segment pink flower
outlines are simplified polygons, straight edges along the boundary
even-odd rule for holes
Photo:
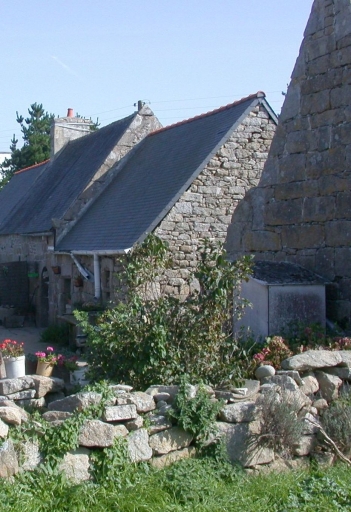
[[[35,354],[39,359],[40,357],[45,358],[46,356],[45,352],[36,352]]]
[[[49,352],[53,352],[54,350],[54,348],[49,346],[49,348],[48,346],[46,350]]]

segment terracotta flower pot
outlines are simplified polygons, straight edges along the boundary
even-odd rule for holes
[[[44,376],[49,377],[51,376],[54,368],[54,365],[50,363],[39,361],[38,361],[36,370],[36,374]]]

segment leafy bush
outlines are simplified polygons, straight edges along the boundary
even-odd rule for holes
[[[40,339],[41,342],[51,345],[68,345],[69,341],[69,325],[66,323],[62,324],[52,324],[47,327],[41,334]]]
[[[234,360],[238,347],[233,338],[232,327],[233,315],[239,317],[247,302],[237,299],[233,310],[233,290],[238,290],[243,279],[247,279],[250,268],[250,258],[243,258],[234,263],[229,262],[221,244],[204,242],[200,260],[190,281],[195,278],[198,282],[198,290],[192,291],[184,302],[161,293],[162,272],[171,265],[166,245],[156,237],[150,235],[144,243],[133,250],[123,263],[121,282],[126,286],[126,299],[100,315],[95,326],[90,325],[86,313],[76,311],[75,315],[88,335],[87,354],[92,379],[108,378],[115,381],[129,383],[141,389],[155,382],[169,383],[178,382],[185,372],[192,382],[202,381],[215,384],[230,377],[235,380],[241,377],[240,365]]]

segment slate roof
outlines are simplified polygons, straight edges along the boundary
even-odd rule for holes
[[[288,262],[259,261],[255,261],[253,268],[253,278],[263,282],[269,285],[300,285],[309,284],[307,285],[315,284],[322,285],[326,284],[326,280],[313,272],[308,270],[300,265]]]
[[[264,93],[258,93],[220,109],[151,133],[142,141],[109,185],[101,194],[55,248],[59,251],[86,252],[122,252],[131,248],[135,243],[144,239],[146,235],[154,229],[196,177],[244,118],[259,103],[264,103],[267,109],[274,115],[264,98]]]
[[[16,206],[11,209],[9,205],[7,215],[0,220],[0,234],[26,234],[49,231],[52,227],[52,218],[62,218],[69,207],[90,181],[137,114],[132,115],[102,128],[97,131],[68,143],[65,147],[53,160],[46,164],[44,173],[40,174],[40,179],[35,180],[28,177],[35,172],[17,174],[3,190],[0,199],[2,205],[2,196],[6,197],[5,202]],[[21,180],[21,192],[17,191],[16,183]],[[24,183],[27,178],[28,183]]]
[[[10,214],[12,210],[16,210],[17,206],[21,201],[42,171],[47,167],[49,160],[32,166],[16,172],[5,188],[0,191],[0,228],[4,225],[5,220]]]

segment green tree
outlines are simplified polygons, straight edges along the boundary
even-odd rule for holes
[[[54,116],[45,111],[42,104],[33,103],[28,110],[29,116],[25,118],[16,112],[16,121],[20,124],[22,133],[23,143],[22,149],[17,148],[18,140],[13,134],[10,147],[11,153],[11,157],[5,160],[0,167],[0,189],[6,184],[15,172],[26,167],[42,162],[49,158],[50,154],[50,129]]]

